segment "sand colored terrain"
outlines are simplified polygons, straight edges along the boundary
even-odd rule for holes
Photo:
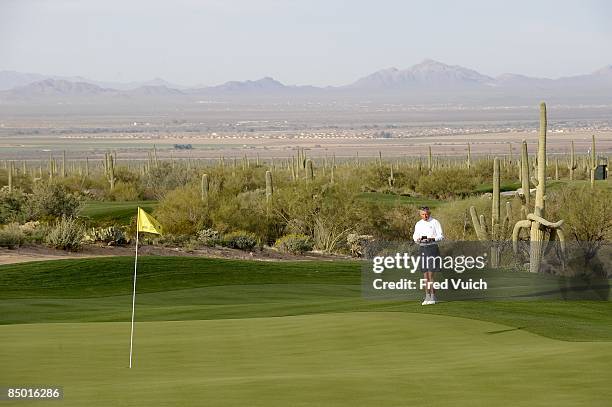
[[[313,252],[303,255],[293,255],[282,253],[272,248],[265,247],[261,250],[254,250],[250,252],[221,247],[204,247],[188,252],[180,248],[175,248],[151,246],[140,246],[138,255],[169,256],[183,256],[266,261],[299,260],[335,260],[348,258],[346,256],[334,255]],[[84,246],[81,252],[69,252],[38,245],[30,245],[15,249],[0,248],[0,265],[39,261],[116,256],[135,256],[135,247],[116,247],[92,245]]]

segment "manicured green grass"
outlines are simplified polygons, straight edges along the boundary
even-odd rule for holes
[[[521,183],[519,182],[506,182],[508,183],[504,183],[500,184],[500,190],[501,192],[510,191],[514,191],[521,187]],[[491,182],[490,182],[479,185],[475,188],[475,192],[480,193],[492,192],[493,188]]]
[[[577,180],[573,181],[565,180],[548,180],[546,184],[548,190],[552,191],[564,188],[568,186],[589,185],[590,187],[590,180]],[[509,191],[514,191],[521,187],[521,183],[517,181],[515,182],[505,182],[500,185],[500,192]],[[491,181],[477,186],[474,192],[481,193],[492,192],[492,186]],[[608,189],[612,189],[612,183],[608,180],[596,180],[596,185],[600,187],[604,187]]]
[[[85,203],[80,213],[80,216],[91,219],[94,222],[99,224],[108,223],[127,225],[135,217],[139,206],[149,213],[158,205],[158,201],[142,201],[120,202],[89,201]]]
[[[533,406],[603,406],[608,404],[612,393],[608,384],[612,368],[611,343],[557,341],[495,324],[450,317],[386,312],[352,313],[322,314],[278,318],[136,323],[134,344],[134,368],[128,369],[129,323],[93,323],[14,325],[0,327],[2,338],[0,381],[4,383],[42,383],[63,385],[65,395],[61,406],[246,406],[483,406],[490,405]],[[17,401],[16,406],[29,404]]]
[[[572,181],[566,180],[557,180],[559,181],[552,180],[548,180],[547,183],[547,189],[552,190],[556,190],[568,187],[569,186],[579,186],[581,185],[586,186],[590,186],[590,180],[576,180]],[[599,180],[595,181],[595,185],[598,187],[604,188],[612,191],[612,182],[608,179],[606,180]]]
[[[425,307],[414,301],[375,301],[362,298],[359,262],[262,262],[181,257],[142,257],[138,268],[134,368],[128,369],[133,257],[116,257],[25,263],[0,267],[0,384],[52,384],[64,386],[65,406],[171,406],[175,405],[252,406],[338,406],[407,405],[468,406],[497,404],[519,406],[608,405],[612,392],[606,382],[612,372],[612,306],[610,302],[580,301],[454,301]],[[509,292],[529,281],[530,274],[518,274],[501,279]]]
[[[367,201],[380,203],[390,207],[396,205],[408,205],[427,206],[434,208],[443,203],[443,201],[441,201],[425,197],[414,197],[402,195],[390,194],[374,192],[361,193],[359,197]]]
[[[348,261],[304,262],[263,262],[182,257],[140,257],[137,283],[139,319],[146,321],[262,317],[338,312],[389,310],[401,312],[419,312],[438,313],[502,323],[554,338],[569,340],[612,340],[612,303],[603,301],[508,301],[506,297],[523,293],[535,276],[524,273],[506,273],[499,277],[495,292],[507,301],[457,301],[441,303],[434,307],[422,307],[415,301],[382,301],[363,299],[361,291],[361,263]],[[0,324],[54,322],[126,321],[130,317],[133,267],[133,257],[110,257],[106,258],[61,260],[0,266]]]

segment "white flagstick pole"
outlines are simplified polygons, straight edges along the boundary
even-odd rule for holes
[[[131,321],[130,349],[130,356],[129,367],[131,370],[132,366],[133,342],[134,322],[135,306],[136,284],[137,269],[138,247],[138,238],[139,214],[140,210],[138,210],[137,221],[136,241],[135,262],[134,268],[133,289],[132,314]]]

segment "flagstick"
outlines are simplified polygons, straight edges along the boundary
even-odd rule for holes
[[[136,288],[136,279],[138,251],[138,221],[139,213],[137,216],[136,245],[135,260],[134,271],[133,292],[132,311],[131,324],[130,347],[130,358],[129,367],[131,370],[132,364],[133,337],[134,327],[135,302]]]

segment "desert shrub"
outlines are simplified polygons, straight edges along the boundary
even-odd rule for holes
[[[225,195],[219,199],[211,210],[212,223],[216,229],[224,233],[234,230],[244,230],[255,234],[264,243],[270,244],[283,234],[285,221],[272,210],[269,210],[266,202],[265,192],[261,189],[253,191],[242,192],[235,195]]]
[[[604,186],[597,186],[591,189],[589,185],[575,185],[556,190],[551,193],[546,202],[547,203],[545,217],[553,221],[561,219],[565,221],[563,228],[568,239],[575,241],[579,244],[587,259],[593,258],[602,245],[612,240],[612,191]]]
[[[198,247],[199,243],[197,239],[194,238],[190,238],[190,239],[183,243],[182,248],[187,252],[191,253],[195,251]]]
[[[80,207],[81,203],[78,196],[69,192],[67,188],[63,185],[55,183],[41,183],[35,185],[32,193],[28,197],[25,204],[26,210],[26,217],[30,220],[40,220],[63,217],[71,218],[76,216]]]
[[[243,192],[252,191],[265,184],[264,175],[264,171],[257,171],[252,168],[237,168],[232,170],[233,175],[223,174],[218,175],[223,191],[227,194],[232,195],[236,195]]]
[[[138,172],[132,171],[128,168],[124,166],[119,166],[114,168],[114,174],[117,182],[115,185],[116,187],[119,182],[126,184],[130,184],[134,185],[138,182],[140,178]]]
[[[431,215],[440,222],[444,235],[447,240],[455,240],[459,241],[470,240],[478,240],[472,223],[470,213],[470,207],[474,205],[479,215],[484,214],[487,220],[490,221],[491,207],[491,200],[485,197],[473,197],[467,199],[448,202],[433,210]],[[412,240],[412,233],[410,237]]]
[[[313,244],[312,239],[308,236],[300,234],[290,234],[276,240],[275,245],[280,251],[293,254],[302,254],[313,249]]]
[[[361,189],[364,191],[372,191],[385,192],[395,190],[414,191],[420,178],[421,174],[417,169],[409,168],[394,169],[393,173],[394,177],[393,188],[389,184],[389,178],[391,174],[391,169],[389,163],[385,163],[382,167],[378,165],[366,167],[363,171],[361,183],[362,185]]]
[[[493,160],[485,158],[477,159],[472,159],[470,172],[471,176],[474,176],[484,180],[491,180],[493,173]],[[502,166],[502,173],[504,170]]]
[[[465,240],[477,240],[477,236],[472,221],[470,213],[470,207],[474,206],[479,216],[484,215],[486,224],[489,231],[491,231],[491,221],[492,199],[488,194],[476,197],[472,197],[464,199],[447,202],[432,211],[432,216],[440,221],[446,239],[462,241]],[[511,203],[511,212],[510,221],[506,230],[503,230],[503,239],[510,240],[513,226],[520,217],[520,200],[514,197],[501,197],[500,202],[500,208],[501,214],[500,221],[501,223],[506,214],[505,206],[507,201]]]
[[[190,181],[197,178],[196,170],[190,170],[181,166],[174,167],[170,162],[159,162],[157,166],[152,167],[141,180],[143,186],[145,190],[145,194],[144,198],[153,198],[158,200],[162,199],[167,192],[188,185]]]
[[[258,240],[256,235],[252,233],[244,231],[236,231],[224,235],[222,243],[226,247],[238,249],[248,251],[252,250],[258,244]]]
[[[135,201],[141,198],[139,193],[135,185],[130,183],[122,182],[121,181],[116,183],[114,188],[108,192],[108,199],[112,201]]]
[[[417,192],[424,194],[437,199],[446,199],[460,196],[464,196],[472,192],[477,183],[475,179],[471,177],[468,171],[455,168],[445,168],[443,169],[438,169],[431,174],[420,178],[416,188]]]
[[[2,188],[0,191],[0,224],[14,221],[15,222],[23,221],[25,217],[24,208],[26,196],[21,190],[14,190],[10,193],[7,188]]]
[[[367,233],[371,223],[369,219],[369,204],[359,197],[359,185],[321,184],[316,182],[302,183],[287,186],[275,194],[273,212],[285,225],[290,226],[292,232],[312,236],[316,249],[327,252],[333,252],[346,250],[346,236],[350,233]]]
[[[20,226],[26,237],[26,241],[33,243],[43,243],[45,240],[49,231],[49,226],[43,224],[38,221],[30,221]]]
[[[124,245],[128,243],[128,239],[124,230],[116,226],[108,226],[110,227],[91,228],[87,233],[84,238],[84,240],[94,242],[100,242],[108,244],[110,246],[115,246]]]
[[[374,237],[371,235],[361,235],[352,233],[347,236],[347,243],[349,247],[351,256],[356,257],[362,257],[367,254],[367,250],[369,245],[374,241]]]
[[[170,234],[181,235],[189,235],[193,236],[205,226],[210,224],[207,207],[201,199],[200,191],[193,186],[187,186],[176,189],[166,194],[155,210],[154,215],[157,220],[164,226],[164,231]]]
[[[165,247],[181,247],[188,243],[191,239],[191,235],[182,234],[178,234],[164,233],[164,234],[154,239],[157,243]]]
[[[68,175],[65,177],[57,177],[53,179],[52,183],[65,187],[69,192],[74,193],[78,193],[93,187],[98,184],[91,178],[78,175],[74,174],[72,175]]]
[[[0,247],[6,247],[10,249],[16,248],[20,246],[24,243],[26,237],[25,234],[20,227],[18,223],[10,223],[0,228]]]
[[[415,205],[397,205],[386,211],[381,211],[380,218],[383,222],[376,229],[379,236],[388,240],[412,240],[412,237],[414,226],[418,220],[420,220],[418,207]]]
[[[31,191],[33,180],[31,176],[27,173],[22,172],[20,166],[14,163],[14,169],[12,179],[13,188],[18,188],[23,191],[27,192]],[[0,171],[0,186],[8,185],[8,169],[1,168]]]
[[[401,189],[405,191],[414,191],[418,184],[419,180],[422,175],[417,169],[408,168],[397,171],[394,175],[395,181],[393,186],[397,189]]]
[[[220,233],[216,230],[209,228],[201,230],[197,234],[197,240],[199,243],[209,247],[213,247],[216,245],[221,243],[221,237]]]
[[[379,191],[388,188],[388,179],[390,176],[390,167],[386,164],[382,166],[378,165],[370,165],[364,169],[362,190],[367,191]]]
[[[73,251],[80,249],[85,236],[85,227],[74,218],[62,216],[62,218],[57,220],[54,226],[50,229],[45,242],[51,247],[64,250]]]

